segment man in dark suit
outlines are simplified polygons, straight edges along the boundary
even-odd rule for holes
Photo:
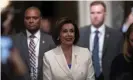
[[[92,52],[92,56],[94,67],[95,72],[96,80],[109,80],[110,68],[111,64],[113,60],[121,51],[122,46],[123,42],[123,36],[119,29],[117,30],[107,27],[104,23],[106,12],[106,5],[101,1],[95,1],[91,3],[90,8],[91,21],[91,25],[89,26],[84,27],[80,29],[80,33],[79,46],[86,47]]]
[[[13,37],[14,44],[16,48],[20,51],[20,54],[25,63],[27,67],[27,73],[23,76],[23,79],[30,80],[43,80],[43,72],[42,68],[43,58],[44,52],[45,52],[55,47],[53,42],[52,37],[40,31],[41,12],[40,11],[38,8],[34,7],[28,7],[30,8],[26,9],[24,17],[24,22],[26,29],[26,30],[20,33]],[[22,79],[22,78],[18,78],[19,80]]]

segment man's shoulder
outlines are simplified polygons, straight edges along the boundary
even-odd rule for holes
[[[112,34],[118,35],[122,35],[122,33],[119,29],[108,27],[106,27],[108,31]]]
[[[87,26],[80,27],[79,30],[82,31],[86,30],[91,26],[89,25],[85,25]]]
[[[80,27],[79,30],[81,36],[83,34],[84,36],[84,33],[89,31],[90,27],[90,25],[86,25],[88,26]]]
[[[47,41],[47,43],[51,45],[51,49],[55,48],[55,44],[51,35],[45,33],[41,33],[42,38],[40,39]]]
[[[52,36],[49,34],[42,32],[41,31],[41,36],[43,36],[43,37],[48,39],[52,39]]]

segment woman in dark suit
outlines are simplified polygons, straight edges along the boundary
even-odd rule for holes
[[[112,64],[111,69],[110,80],[133,80],[133,23],[129,28],[127,32],[126,32],[124,45],[123,50],[123,54],[118,55],[114,60]]]

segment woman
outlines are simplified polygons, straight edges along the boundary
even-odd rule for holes
[[[112,64],[111,71],[111,80],[133,80],[133,23],[129,28],[125,36],[125,41],[124,45],[123,54],[118,55],[114,60]]]
[[[94,70],[92,64],[91,56],[90,53],[87,48],[79,47],[75,45],[77,42],[79,38],[79,34],[78,27],[72,21],[67,18],[61,18],[58,22],[57,20],[55,32],[53,37],[55,42],[57,46],[57,47],[45,53],[43,60],[44,65],[43,66],[43,80],[94,80]]]

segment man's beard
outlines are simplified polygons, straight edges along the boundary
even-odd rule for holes
[[[103,25],[103,22],[99,22],[101,23],[95,25],[95,24],[92,25],[96,27],[97,28],[98,28]]]

